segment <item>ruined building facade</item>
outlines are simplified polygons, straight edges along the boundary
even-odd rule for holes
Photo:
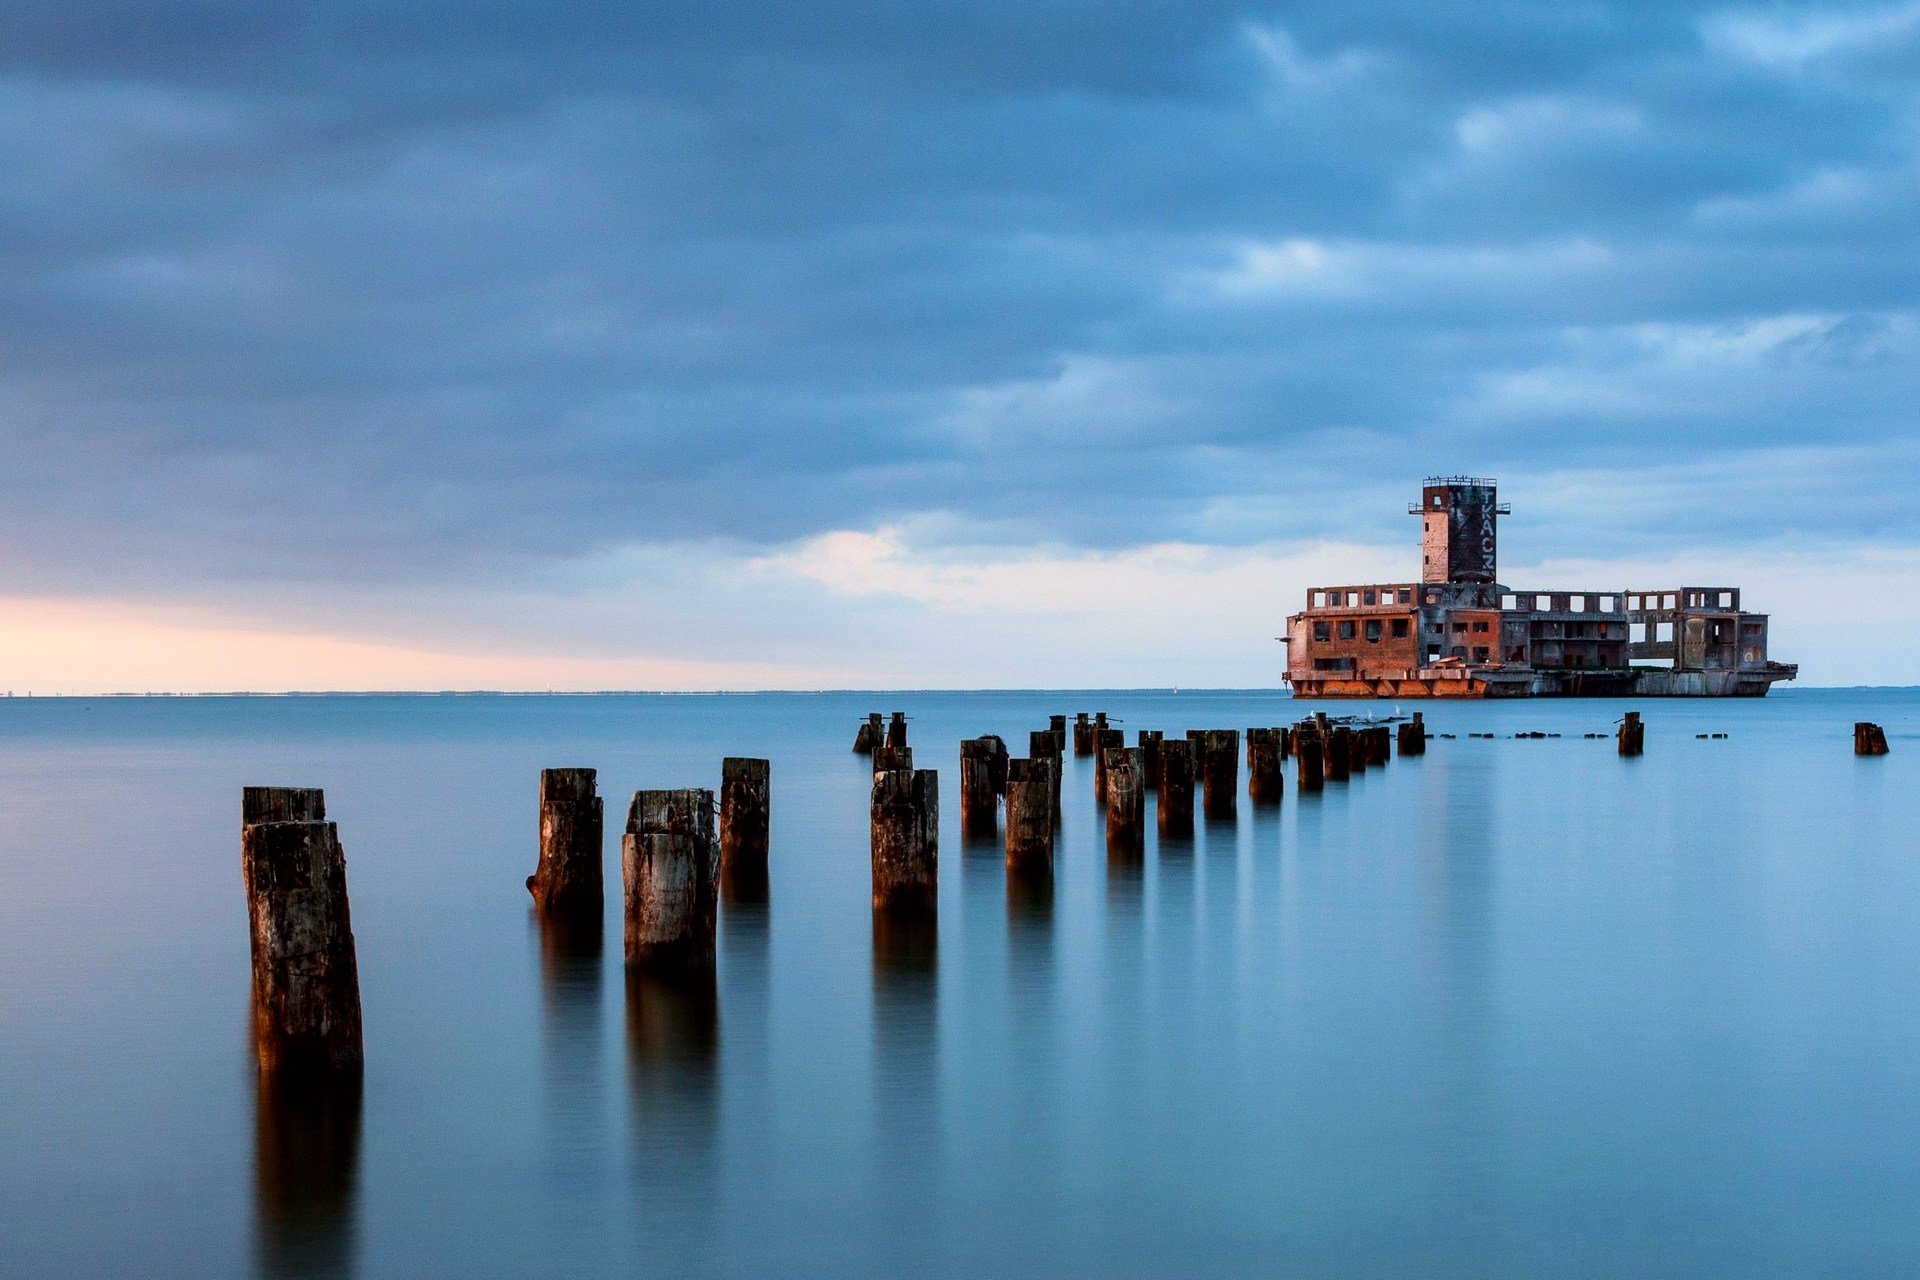
[[[1684,587],[1667,590],[1514,590],[1497,582],[1497,520],[1509,512],[1491,479],[1435,476],[1425,482],[1420,503],[1408,509],[1422,519],[1422,578],[1421,582],[1322,587],[1309,590],[1306,609],[1287,620],[1288,682],[1300,697],[1485,697],[1565,694],[1614,695],[1762,696],[1774,681],[1794,678],[1798,668],[1767,659],[1767,615],[1742,612],[1736,587]]]

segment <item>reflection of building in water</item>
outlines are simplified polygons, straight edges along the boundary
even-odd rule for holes
[[[261,1074],[257,1082],[255,1171],[256,1257],[259,1274],[268,1278],[351,1275],[354,1270],[362,1095],[360,1078],[351,1074],[331,1079],[283,1079]]]
[[[1569,694],[1718,696],[1763,696],[1774,681],[1794,678],[1798,667],[1768,660],[1768,615],[1742,612],[1738,588],[1688,587],[1662,591],[1602,590],[1514,590],[1497,583],[1497,518],[1508,513],[1491,479],[1431,476],[1410,512],[1423,518],[1421,582],[1312,588],[1305,609],[1287,619],[1287,680],[1299,697],[1476,697]]]

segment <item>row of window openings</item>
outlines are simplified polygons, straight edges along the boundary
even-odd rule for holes
[[[1652,609],[1672,609],[1677,607],[1698,608],[1734,608],[1735,593],[1731,590],[1697,590],[1680,593],[1651,593],[1643,595],[1630,594],[1627,598],[1629,610],[1638,611]],[[1682,593],[1685,598],[1685,606],[1677,606],[1676,601]]]

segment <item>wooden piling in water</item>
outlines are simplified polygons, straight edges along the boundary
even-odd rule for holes
[[[1343,782],[1348,780],[1352,753],[1351,746],[1351,729],[1346,726],[1333,726],[1323,732],[1322,739],[1324,744],[1325,778],[1331,782]]]
[[[908,747],[908,727],[905,712],[895,711],[891,715],[888,725],[885,745],[899,750]]]
[[[870,803],[872,907],[877,911],[895,915],[929,915],[935,912],[937,900],[938,793],[937,772],[930,770],[897,770],[875,775]]]
[[[870,713],[862,723],[857,731],[852,749],[854,753],[870,755],[884,740],[885,729],[882,715],[878,713]]]
[[[1093,728],[1087,712],[1076,713],[1073,729],[1073,749],[1075,757],[1084,757],[1094,753]]]
[[[1160,772],[1157,789],[1156,803],[1158,828],[1161,835],[1182,838],[1192,837],[1194,827],[1194,789],[1195,769],[1192,745],[1189,740],[1178,739],[1163,742],[1160,751]]]
[[[324,799],[320,788],[243,788],[241,850],[250,926],[253,1036],[259,1070],[283,1077],[357,1075],[363,1068],[364,1054],[356,953],[347,894],[344,853],[334,823],[325,820]]]
[[[767,759],[726,757],[723,761],[719,821],[720,863],[723,884],[734,897],[763,898],[767,887],[770,820],[770,763]]]
[[[599,923],[604,913],[603,861],[604,804],[596,789],[596,770],[589,768],[542,769],[539,786],[539,851],[536,872],[525,880],[538,912],[553,919],[573,923]]]
[[[1112,749],[1124,747],[1124,731],[1117,729],[1095,728],[1095,755],[1094,792],[1096,800],[1101,803],[1105,802],[1107,791],[1107,779],[1106,774],[1107,752]]]
[[[974,836],[991,834],[997,826],[997,798],[994,783],[995,747],[1004,755],[1004,746],[998,740],[983,737],[964,740],[960,743],[960,794],[962,835]]]
[[[1057,825],[1060,819],[1061,798],[1060,794],[1063,766],[1063,745],[1052,729],[1044,731],[1035,731],[1030,734],[1030,759],[1045,763],[1050,779],[1050,821]]]
[[[1397,731],[1399,755],[1403,756],[1424,754],[1427,735],[1422,712],[1414,712],[1412,721],[1400,724]]]
[[[1639,712],[1625,712],[1617,731],[1617,751],[1620,756],[1640,756],[1644,750],[1645,727]]]
[[[1323,789],[1325,772],[1325,750],[1317,730],[1309,722],[1297,728],[1292,735],[1298,790],[1302,792],[1318,792]]]
[[[1208,818],[1229,818],[1237,814],[1237,801],[1240,733],[1236,730],[1210,730],[1203,733],[1204,755],[1201,767],[1203,790],[1203,811]]]
[[[1006,865],[1009,873],[1033,874],[1043,872],[1050,874],[1054,845],[1054,810],[1055,761],[1046,755],[1010,760],[1006,797]],[[1051,731],[1045,731],[1041,735],[1052,741]]]
[[[1890,754],[1883,727],[1871,722],[1857,722],[1854,727],[1854,753],[1859,756],[1880,756]]]
[[[1141,750],[1143,770],[1143,787],[1150,792],[1157,789],[1159,772],[1159,758],[1160,746],[1164,739],[1163,731],[1141,729],[1137,734],[1137,744]]]
[[[1117,848],[1130,850],[1140,848],[1144,839],[1144,768],[1141,749],[1112,745],[1101,752],[1105,763],[1106,830],[1109,850]]]
[[[873,769],[876,774],[883,772],[912,771],[913,766],[913,755],[911,747],[883,745],[873,752]]]
[[[1066,715],[1049,715],[1049,732],[1053,740],[1054,747],[1051,753],[1056,758],[1064,754],[1067,743]]]
[[[706,788],[638,790],[631,802],[622,843],[625,962],[628,969],[664,972],[706,969],[715,962],[719,856],[714,826],[715,794]]]
[[[1347,739],[1349,772],[1350,776],[1364,773],[1369,766],[1370,756],[1370,748],[1368,740],[1368,730],[1362,727],[1350,728]]]
[[[1284,795],[1284,780],[1281,769],[1280,740],[1282,730],[1275,728],[1249,728],[1247,732],[1248,790],[1251,801],[1256,804],[1272,804],[1281,802]]]
[[[1394,743],[1393,731],[1388,726],[1376,726],[1369,730],[1370,744],[1369,759],[1371,764],[1378,766],[1387,765],[1392,760]]]
[[[1289,727],[1282,727],[1277,730],[1279,737],[1279,757],[1283,763],[1292,757],[1293,749],[1294,730]]]

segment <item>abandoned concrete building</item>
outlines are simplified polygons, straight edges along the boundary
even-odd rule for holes
[[[1502,697],[1546,695],[1763,696],[1774,681],[1795,678],[1797,667],[1767,657],[1767,615],[1743,612],[1737,587],[1681,587],[1668,590],[1514,590],[1497,582],[1497,520],[1510,509],[1498,501],[1495,480],[1470,477],[1431,477],[1409,512],[1422,518],[1422,573],[1420,582],[1321,587],[1309,590],[1306,609],[1287,620],[1288,681],[1297,697]]]

